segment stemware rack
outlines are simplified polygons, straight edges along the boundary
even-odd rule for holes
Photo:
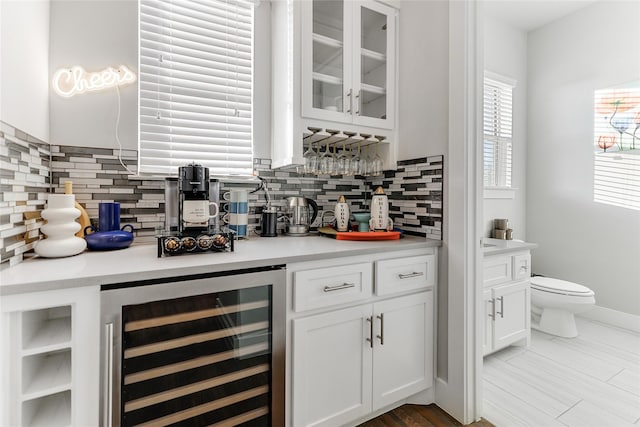
[[[312,127],[308,127],[303,132],[303,146],[307,149],[304,154],[305,164],[298,168],[298,172],[313,175],[344,175],[379,176],[383,175],[383,161],[378,154],[378,144],[390,142],[384,136]],[[347,170],[337,167],[339,158],[349,156],[349,162],[358,162],[358,166]],[[334,166],[329,168],[323,167],[322,160],[328,157],[332,159]],[[375,154],[372,153],[372,146],[375,150]],[[337,150],[342,150],[339,156]],[[315,156],[315,162],[310,158]]]

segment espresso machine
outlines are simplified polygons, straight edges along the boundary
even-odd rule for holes
[[[218,229],[218,218],[219,180],[209,178],[209,169],[198,164],[193,164],[179,167],[179,178],[167,178],[165,182],[165,231],[182,235],[190,235],[194,236],[212,230]]]

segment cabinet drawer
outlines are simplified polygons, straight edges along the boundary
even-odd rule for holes
[[[293,310],[297,312],[368,299],[372,293],[372,263],[359,263],[355,264],[327,268],[298,271],[293,273]]]
[[[483,282],[484,286],[490,286],[508,282],[512,280],[512,263],[511,256],[491,256],[485,258],[483,265]]]
[[[383,260],[376,262],[376,295],[384,295],[393,293],[432,287],[435,282],[435,255],[424,255],[412,257],[387,260]]]
[[[513,256],[513,279],[517,281],[518,280],[524,280],[529,278],[531,274],[531,259],[530,254],[522,254]]]

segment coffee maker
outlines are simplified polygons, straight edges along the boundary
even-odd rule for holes
[[[180,167],[178,178],[167,178],[165,182],[165,231],[184,236],[195,236],[209,231],[218,229],[218,214],[219,180],[209,178],[209,169],[193,162],[192,164]]]

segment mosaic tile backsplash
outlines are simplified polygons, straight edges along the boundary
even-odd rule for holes
[[[50,145],[39,140],[0,121],[0,259],[3,266],[14,265],[22,261],[24,253],[32,250],[36,242],[40,237],[39,229],[45,221],[40,217],[40,212],[44,209],[46,201],[46,194],[50,187]]]
[[[0,149],[2,198],[0,202],[0,236],[2,267],[21,262],[24,253],[32,249],[39,236],[39,228],[42,223],[39,213],[45,206],[46,192],[64,193],[64,181],[72,181],[76,200],[84,206],[93,222],[97,223],[99,202],[119,202],[121,206],[121,224],[131,224],[135,228],[136,242],[153,240],[156,230],[164,226],[164,181],[128,178],[129,173],[120,163],[118,150],[95,148],[48,145],[2,123]],[[329,176],[311,177],[288,171],[270,170],[270,159],[255,159],[255,169],[258,175],[266,180],[272,202],[283,214],[286,197],[301,195],[317,201],[320,212],[313,226],[321,225],[322,213],[332,209],[338,197],[343,194],[354,212],[368,210],[372,192],[380,185],[384,188],[390,203],[389,210],[395,226],[410,234],[442,239],[442,199],[443,155],[398,162],[397,170],[384,172],[384,176],[374,178]],[[249,237],[259,226],[260,213],[266,201],[264,191],[249,193]],[[254,182],[222,182],[220,186],[220,199],[222,204],[222,194],[230,189],[245,188],[251,192],[259,186]],[[137,156],[136,150],[123,150],[121,154],[123,163],[134,172]],[[329,215],[325,215],[325,225],[333,218]]]

